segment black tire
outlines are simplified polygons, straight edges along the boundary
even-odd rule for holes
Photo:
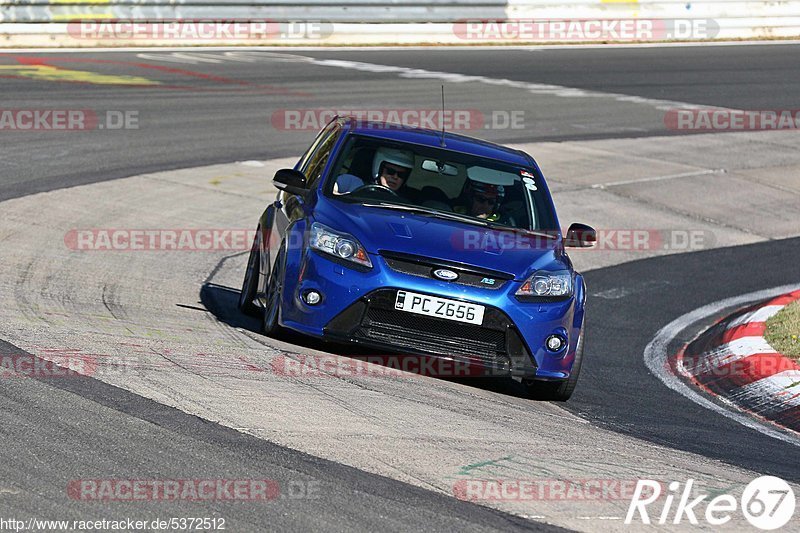
[[[275,260],[274,266],[271,270],[265,296],[266,301],[263,312],[262,329],[265,334],[273,337],[277,336],[283,331],[279,323],[279,306],[280,298],[282,293],[283,279],[284,245],[282,245]]]
[[[537,400],[565,402],[570,398],[577,384],[582,364],[584,348],[584,332],[582,327],[580,336],[576,347],[575,358],[570,376],[567,380],[557,381],[542,381],[530,380],[525,382],[529,398]]]
[[[254,302],[257,295],[257,291],[260,273],[260,228],[256,234],[249,256],[238,304],[239,309],[245,314],[252,316],[258,316],[261,310]]]

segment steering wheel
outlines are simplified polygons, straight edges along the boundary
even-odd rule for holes
[[[351,194],[362,192],[385,193],[390,193],[393,197],[397,197],[398,195],[395,191],[388,187],[377,183],[367,184],[359,187],[352,191]]]

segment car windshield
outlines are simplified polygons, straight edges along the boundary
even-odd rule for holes
[[[541,185],[542,180],[536,169],[512,165],[495,160],[440,148],[402,143],[353,135],[349,140],[326,182],[325,195],[343,201],[378,207],[408,211],[417,214],[455,220],[487,226],[499,226],[525,230],[554,230],[556,226],[547,194]]]

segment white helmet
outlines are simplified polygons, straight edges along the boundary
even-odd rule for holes
[[[409,151],[382,147],[377,149],[374,157],[373,164],[372,175],[376,180],[379,176],[382,163],[386,162],[411,169],[414,167],[414,155]]]

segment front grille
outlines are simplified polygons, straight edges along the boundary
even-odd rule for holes
[[[389,345],[400,351],[407,350],[411,353],[425,353],[475,361],[496,368],[511,368],[512,358],[517,365],[522,356],[528,363],[531,359],[518,333],[508,317],[496,308],[485,307],[484,322],[481,326],[410,313],[394,309],[397,290],[385,289],[370,294],[360,305],[360,322],[350,333],[353,339]],[[354,317],[355,313],[344,312],[349,316]]]
[[[505,353],[505,336],[504,332],[417,315],[401,311],[370,308],[360,330],[366,337],[391,344],[441,355],[454,355],[493,363],[502,362],[502,358],[497,356]]]
[[[410,275],[432,279],[439,279],[433,276],[433,271],[440,268],[445,268],[456,272],[459,277],[452,283],[496,290],[502,288],[508,280],[514,277],[506,273],[472,266],[454,262],[442,261],[425,257],[395,252],[381,251],[381,255],[392,270]]]

